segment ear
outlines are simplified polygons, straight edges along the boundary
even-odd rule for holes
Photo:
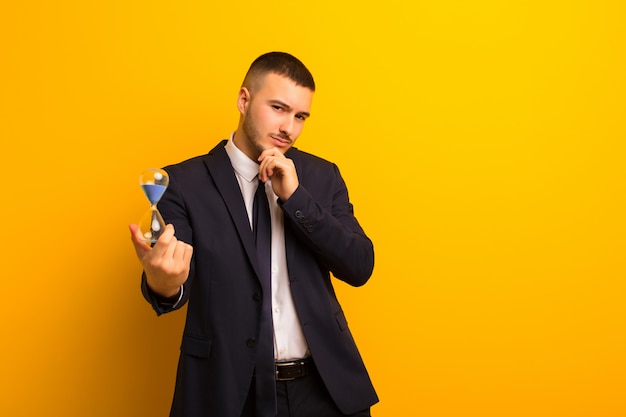
[[[241,87],[238,94],[237,105],[237,106],[239,110],[242,115],[245,114],[250,103],[251,97],[251,95],[249,91],[246,87]]]

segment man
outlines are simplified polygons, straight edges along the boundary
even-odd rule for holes
[[[298,59],[286,53],[274,52],[262,55],[253,62],[238,93],[239,125],[229,140],[221,142],[207,154],[166,168],[171,183],[158,206],[168,226],[152,248],[144,242],[136,224],[130,226],[132,240],[143,267],[142,292],[158,314],[170,312],[189,302],[171,414],[176,417],[293,417],[370,416],[370,408],[378,399],[352,337],[332,286],[330,274],[356,287],[365,284],[373,270],[373,246],[355,218],[344,181],[335,165],[292,147],[310,113],[315,84],[310,72]]]

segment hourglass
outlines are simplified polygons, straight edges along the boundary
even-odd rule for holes
[[[151,168],[143,172],[140,176],[140,184],[146,196],[150,203],[150,207],[138,224],[144,239],[148,243],[155,243],[164,230],[165,224],[163,219],[156,206],[168,186],[169,178],[167,172],[161,169]]]

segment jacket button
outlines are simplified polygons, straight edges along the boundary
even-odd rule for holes
[[[262,298],[260,293],[256,292],[253,295],[254,302],[255,301],[260,301],[261,299]]]
[[[246,345],[251,348],[255,346],[256,344],[256,339],[252,337],[247,340]]]
[[[301,219],[299,218],[303,217],[302,212],[300,210],[296,210],[295,215],[296,218]]]

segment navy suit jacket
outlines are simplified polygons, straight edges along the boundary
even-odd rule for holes
[[[222,141],[207,154],[165,168],[170,177],[169,186],[158,206],[167,224],[172,222],[178,239],[193,245],[194,251],[189,278],[184,285],[183,300],[177,307],[188,301],[187,317],[183,335],[171,417],[239,417],[248,394],[255,370],[256,340],[259,336],[261,305],[264,294],[259,278],[254,239],[239,186]],[[344,314],[333,289],[331,274],[353,286],[365,285],[372,272],[374,261],[373,246],[354,216],[347,189],[336,165],[291,147],[285,155],[295,163],[300,185],[286,202],[279,201],[284,217],[286,254],[290,283],[294,301],[313,360],[332,398],[343,413],[350,414],[366,409],[379,401],[348,327]],[[147,286],[144,278],[142,282],[143,294],[159,315],[173,310],[160,302]]]

